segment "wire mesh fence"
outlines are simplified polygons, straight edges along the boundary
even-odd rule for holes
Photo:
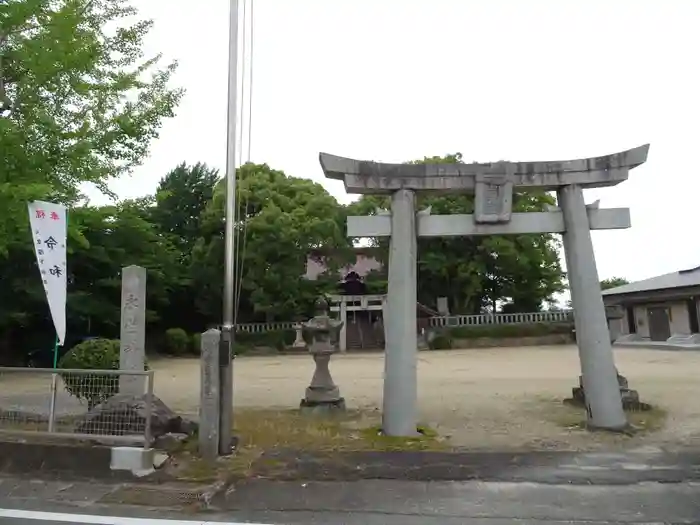
[[[153,405],[153,371],[101,370],[65,370],[0,367],[0,434],[28,435],[47,434],[69,438],[101,440],[149,445],[151,441],[151,425]]]

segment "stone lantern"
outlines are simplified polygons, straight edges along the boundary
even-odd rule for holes
[[[303,327],[300,319],[292,326],[295,331],[295,340],[292,345],[292,348],[297,349],[304,349],[307,345],[303,337]]]
[[[307,322],[301,323],[304,334],[308,336],[310,342],[308,350],[314,360],[316,367],[310,384],[306,389],[305,397],[301,402],[301,409],[324,412],[334,410],[345,410],[345,401],[340,395],[339,388],[334,383],[329,370],[329,363],[332,354],[337,352],[340,332],[344,322],[328,317],[328,302],[322,297],[316,301],[316,315]]]

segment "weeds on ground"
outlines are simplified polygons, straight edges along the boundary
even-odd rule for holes
[[[561,427],[572,430],[583,430],[587,429],[587,425],[586,421],[587,417],[585,408],[559,403],[546,411],[547,419],[553,423]],[[663,408],[657,407],[653,407],[649,410],[643,411],[626,411],[627,418],[632,430],[635,434],[644,434],[657,431],[663,428],[668,414]]]
[[[235,455],[220,460],[213,466],[196,457],[197,440],[187,443],[178,455],[180,465],[175,474],[179,479],[190,481],[207,481],[223,476],[247,477],[252,475],[255,462],[266,452],[285,449],[309,452],[332,452],[418,450],[445,450],[449,448],[448,443],[429,427],[419,426],[420,436],[413,438],[396,438],[382,435],[375,413],[360,411],[348,411],[339,415],[320,416],[305,414],[297,410],[262,410],[246,409],[234,413],[234,433],[240,441]],[[275,459],[265,459],[268,463]]]

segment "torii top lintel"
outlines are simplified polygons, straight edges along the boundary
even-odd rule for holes
[[[629,171],[645,162],[648,154],[649,143],[629,150],[605,156],[574,160],[541,162],[510,162],[455,164],[397,164],[355,160],[320,152],[319,159],[326,177],[344,181],[346,189],[349,193],[369,194],[390,193],[400,189],[411,189],[417,191],[474,192],[477,182],[508,181],[515,187],[528,187],[551,191],[566,185],[576,184],[585,188],[613,186],[627,179]]]

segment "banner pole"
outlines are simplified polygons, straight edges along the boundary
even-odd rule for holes
[[[48,430],[50,433],[55,431],[55,415],[57,391],[57,375],[56,371],[58,362],[58,356],[59,340],[57,335],[54,347],[53,365],[54,371],[52,374],[52,378],[50,400],[49,420],[48,425]]]
[[[67,250],[66,245],[68,241],[67,222],[67,208],[61,204],[34,200],[28,203],[29,223],[32,233],[37,265],[40,272],[51,316],[56,332],[56,338],[54,346],[48,427],[49,432],[54,432],[56,420],[56,399],[57,395],[59,346],[64,342],[66,329],[67,283]]]

